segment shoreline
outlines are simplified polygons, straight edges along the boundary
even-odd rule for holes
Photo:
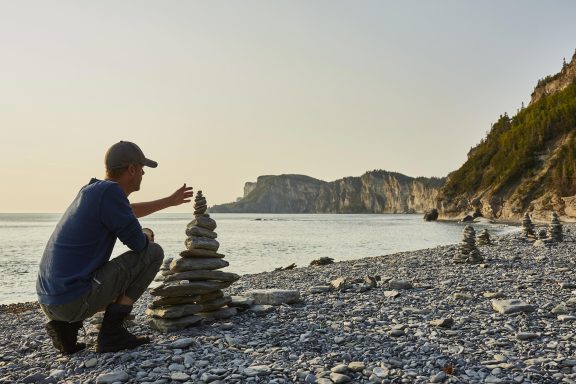
[[[0,347],[0,382],[106,382],[112,373],[115,381],[163,384],[183,382],[194,383],[290,383],[303,382],[325,384],[345,382],[364,383],[423,383],[434,382],[457,383],[516,383],[576,382],[576,330],[576,282],[572,276],[575,265],[576,241],[571,226],[564,242],[554,246],[537,247],[519,238],[517,233],[501,236],[494,245],[478,247],[486,259],[483,264],[453,264],[452,257],[458,246],[451,245],[338,262],[328,265],[246,275],[225,291],[231,295],[242,295],[254,288],[297,289],[301,294],[301,303],[268,307],[262,311],[248,310],[229,319],[166,334],[152,331],[143,312],[151,297],[146,293],[135,305],[136,322],[130,329],[133,333],[150,335],[154,341],[133,351],[99,354],[94,352],[96,332],[91,320],[85,321],[86,335],[80,333],[80,340],[88,343],[88,349],[71,356],[60,356],[51,345],[43,328],[44,318],[34,301],[0,306],[3,343]],[[490,304],[495,299],[520,299],[534,307],[532,312],[509,315],[497,313]],[[348,278],[351,286],[344,290],[313,290],[340,277]],[[380,278],[373,289],[354,281],[365,276]],[[411,286],[408,290],[391,287],[393,280],[403,280]]]

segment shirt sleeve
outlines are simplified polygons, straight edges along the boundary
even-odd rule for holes
[[[100,205],[100,219],[106,228],[107,228],[124,244],[133,251],[139,252],[145,249],[148,244],[146,235],[142,232],[142,228],[138,220],[135,216],[128,200],[125,194],[117,184],[113,184],[103,193]]]

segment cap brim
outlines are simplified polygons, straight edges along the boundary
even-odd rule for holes
[[[158,165],[158,163],[152,160],[145,158],[144,160],[144,164],[142,165],[152,168],[156,168]]]

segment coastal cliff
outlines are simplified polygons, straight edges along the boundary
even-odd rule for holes
[[[398,173],[379,170],[366,173],[359,177],[350,177],[328,182],[301,175],[260,176],[256,182],[245,183],[244,196],[236,202],[214,206],[211,212],[298,213],[421,213],[436,207],[440,219],[460,219],[471,214],[504,221],[519,221],[525,212],[529,212],[535,221],[549,221],[551,211],[556,211],[564,221],[576,221],[576,52],[569,63],[564,61],[560,73],[540,79],[532,94],[530,104],[511,117],[505,113],[493,124],[487,136],[476,146],[469,150],[466,163],[443,179],[412,178]]]
[[[537,220],[547,221],[552,210],[557,211],[564,221],[573,221],[576,213],[576,53],[569,63],[564,62],[562,69],[558,74],[540,80],[534,90],[530,104],[512,117],[503,114],[492,127],[486,138],[469,152],[467,160],[459,169],[449,174],[446,183],[440,191],[437,207],[441,218],[459,218],[472,211],[480,212],[483,216],[502,220],[519,221],[526,210]]]
[[[302,175],[277,175],[259,176],[256,183],[246,183],[244,197],[235,202],[211,207],[210,212],[253,213],[421,213],[435,205],[439,190],[444,180],[436,178],[414,178],[397,173],[379,170],[364,173],[361,177],[349,177],[329,182]]]

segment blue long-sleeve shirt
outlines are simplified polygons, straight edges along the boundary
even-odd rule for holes
[[[61,218],[47,244],[40,263],[36,289],[40,303],[49,305],[64,304],[80,297],[90,289],[92,279],[97,269],[107,262],[110,258],[117,238],[132,250],[140,252],[147,246],[148,242],[124,192],[116,182],[105,180],[99,180],[92,178],[88,185],[84,186]]]

